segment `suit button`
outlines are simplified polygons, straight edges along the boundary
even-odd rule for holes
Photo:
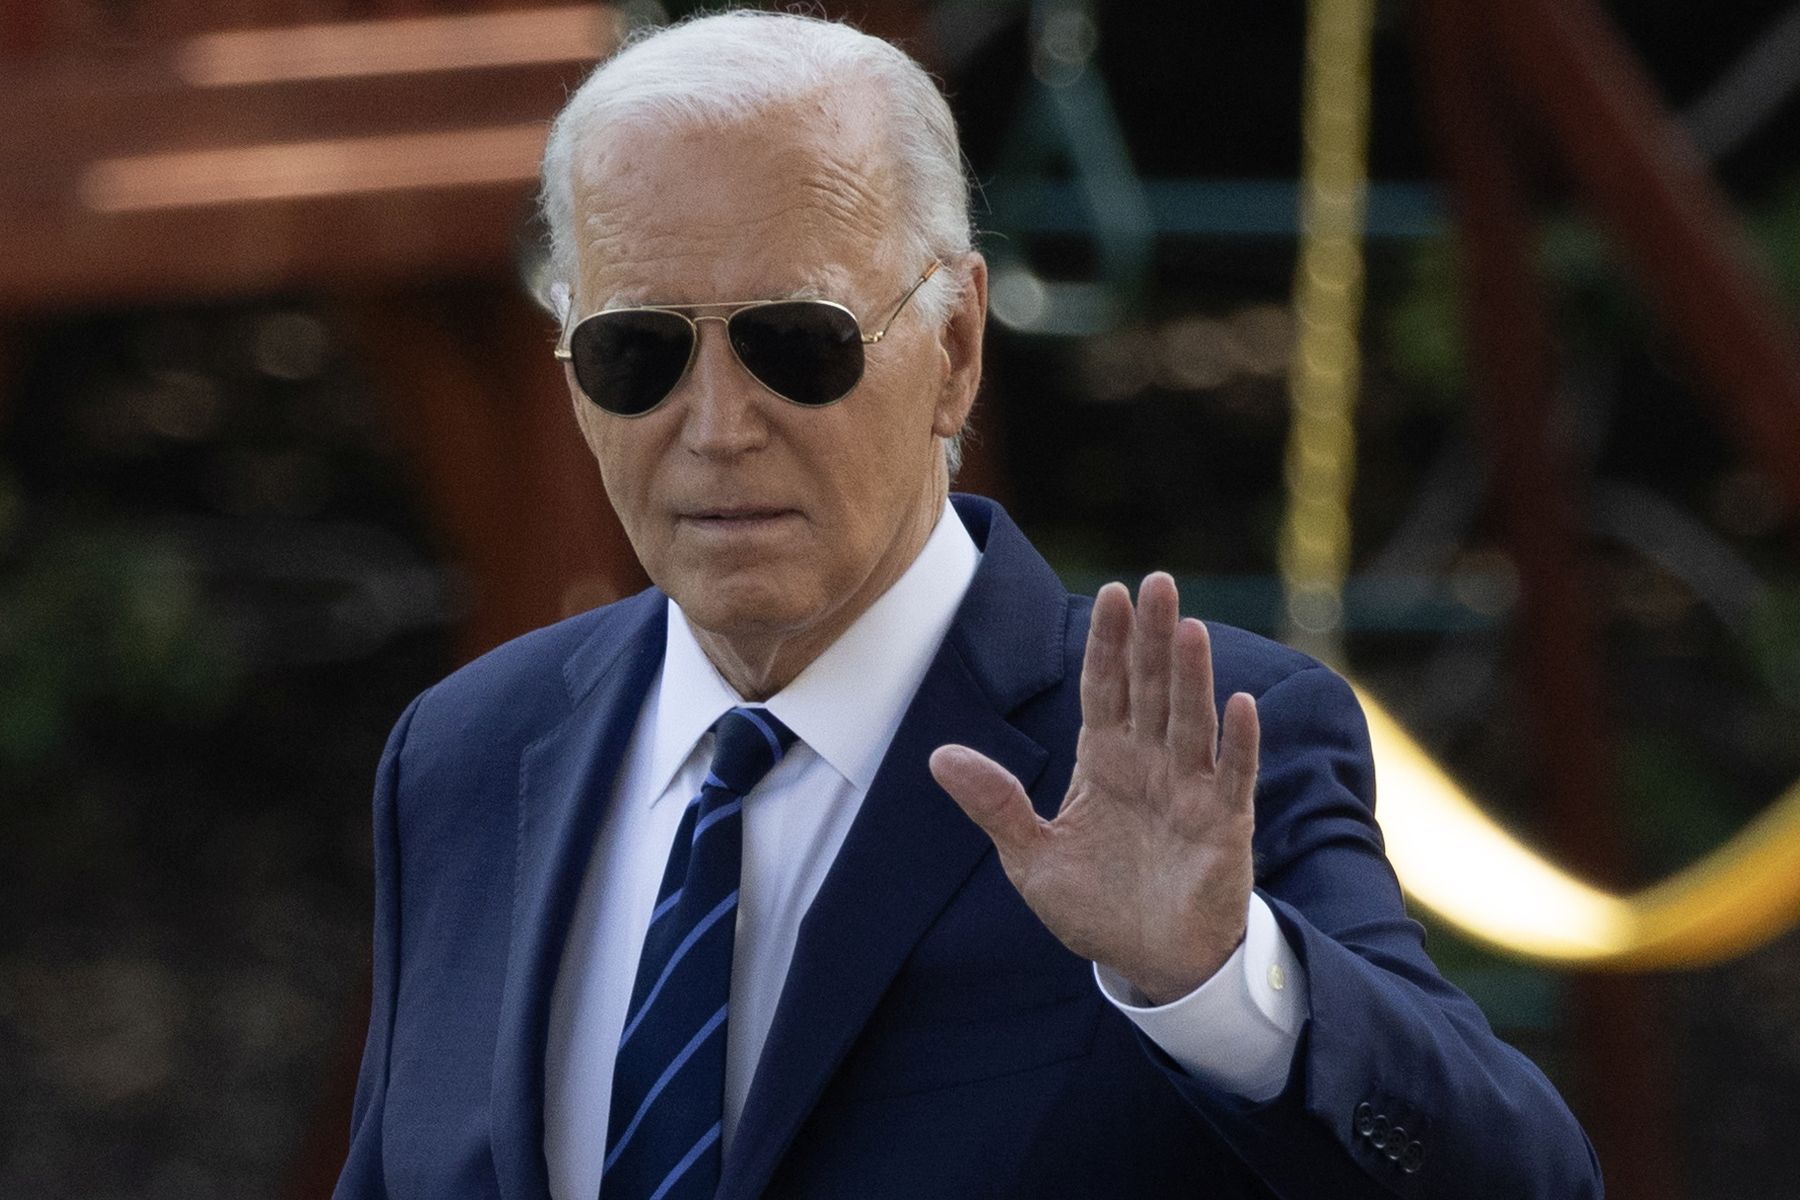
[[[1406,1141],[1406,1132],[1402,1126],[1393,1125],[1388,1133],[1384,1149],[1386,1155],[1390,1161],[1398,1162],[1402,1157]]]
[[[1369,1103],[1365,1102],[1358,1105],[1354,1112],[1354,1129],[1357,1135],[1365,1138],[1369,1137],[1373,1129],[1374,1111]]]
[[[1377,1150],[1385,1148],[1389,1131],[1389,1121],[1385,1115],[1377,1114],[1373,1120],[1373,1127],[1368,1137],[1371,1143]]]
[[[1421,1142],[1415,1140],[1407,1143],[1399,1159],[1399,1166],[1402,1171],[1409,1174],[1417,1172],[1422,1165],[1424,1154],[1424,1149]]]

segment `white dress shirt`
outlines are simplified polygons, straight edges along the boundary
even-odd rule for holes
[[[787,972],[802,919],[826,876],[902,719],[976,571],[981,555],[948,504],[925,547],[899,580],[791,683],[765,703],[800,739],[752,793],[743,810],[743,857],[726,1049],[723,1144],[728,1153]],[[546,1061],[545,1148],[555,1200],[592,1200],[598,1193],[608,1123],[612,1070],[649,918],[683,808],[698,791],[713,752],[710,725],[742,700],[706,658],[678,606],[669,602],[665,661],[637,720],[587,868],[552,997]],[[1263,901],[1253,896],[1246,939],[1223,969],[1189,996],[1163,1007],[1145,1007],[1129,984],[1097,967],[1101,991],[1190,1073],[1251,1099],[1272,1097],[1283,1085],[1306,1012],[1302,971]]]

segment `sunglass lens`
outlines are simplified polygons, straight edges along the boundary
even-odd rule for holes
[[[733,349],[745,367],[774,392],[800,405],[822,406],[843,398],[853,389],[863,374],[864,356],[859,327],[851,313],[830,303],[795,301],[760,305],[737,313],[729,323]]]
[[[625,416],[639,416],[657,406],[676,386],[686,369],[693,346],[693,329],[684,318],[675,313],[646,310],[621,310],[596,314],[581,322],[572,333],[569,346],[575,379],[588,399],[607,412]]]

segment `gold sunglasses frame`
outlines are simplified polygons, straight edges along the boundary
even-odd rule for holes
[[[645,312],[668,313],[685,319],[691,330],[689,353],[681,371],[668,390],[655,404],[637,413],[618,413],[603,407],[582,389],[583,396],[600,411],[627,420],[649,415],[662,407],[685,379],[698,353],[701,321],[716,321],[728,327],[734,317],[747,310],[781,304],[804,303],[824,305],[843,312],[857,329],[863,346],[878,344],[916,293],[944,264],[934,258],[901,297],[875,332],[863,334],[861,322],[847,306],[834,301],[812,298],[769,299],[704,303],[689,305],[634,305],[598,310],[565,327],[553,351],[555,359],[572,362],[571,341],[576,331],[589,320],[614,313]],[[727,336],[733,357],[753,381],[770,394],[799,407],[821,409],[838,403],[855,390],[856,383],[841,396],[824,404],[807,405],[781,394],[764,382],[742,359]]]

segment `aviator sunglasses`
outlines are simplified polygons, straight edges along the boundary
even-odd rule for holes
[[[908,289],[874,333],[864,333],[855,315],[842,304],[820,299],[767,300],[622,307],[592,313],[567,330],[554,355],[570,362],[577,384],[588,399],[603,411],[626,417],[644,416],[662,404],[686,375],[697,352],[700,321],[724,323],[732,353],[757,383],[781,398],[805,407],[828,406],[849,394],[863,377],[866,346],[880,342],[911,298],[943,264],[935,259]]]

